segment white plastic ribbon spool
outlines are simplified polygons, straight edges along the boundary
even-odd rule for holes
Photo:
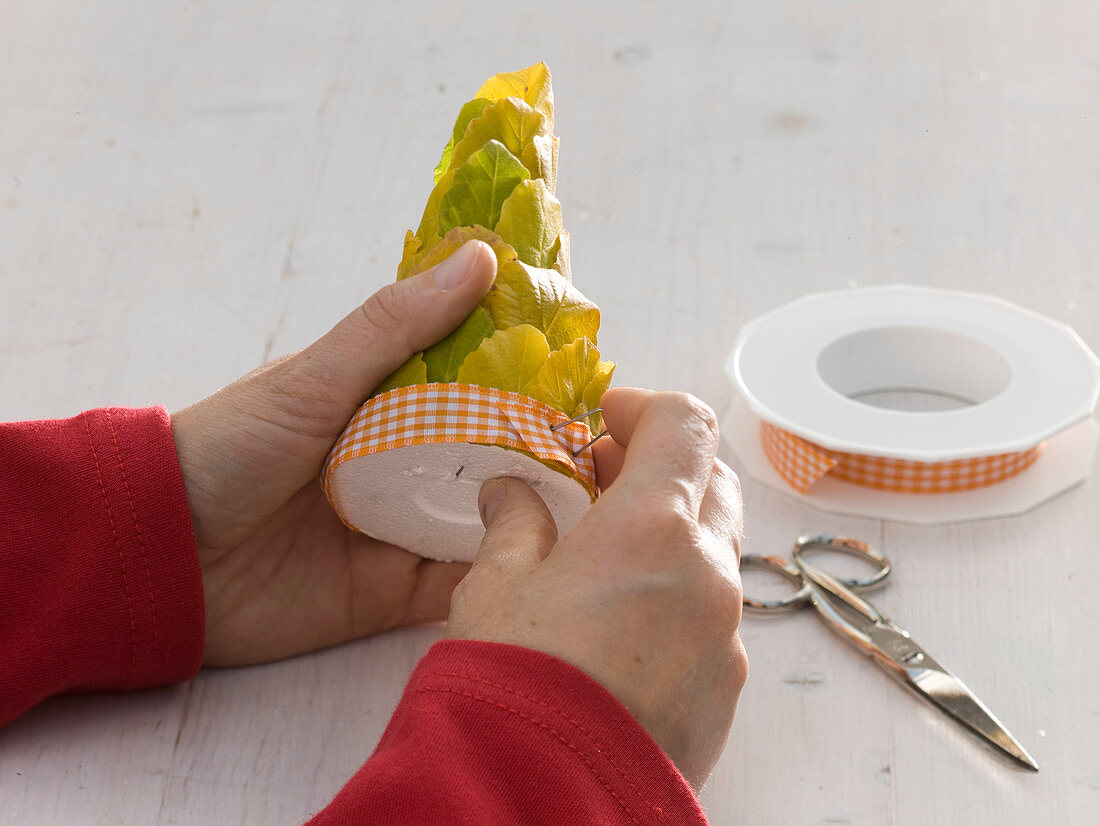
[[[1088,474],[1100,435],[1100,429],[1091,417],[1100,389],[1100,362],[1070,327],[992,296],[907,286],[891,286],[809,295],[745,324],[725,367],[738,392],[723,420],[723,432],[750,474],[766,484],[827,511],[926,524],[990,517],[1026,511],[1082,480]],[[792,489],[768,459],[761,442],[761,421],[830,451],[922,463],[947,462],[1027,451],[1045,442],[1042,452],[1025,471],[987,487],[942,494],[899,493],[852,484],[826,475],[801,494]],[[858,397],[889,390],[920,391],[961,400],[966,405],[956,409],[925,412],[886,409],[858,401]]]

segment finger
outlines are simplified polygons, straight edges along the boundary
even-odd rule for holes
[[[532,488],[516,479],[501,478],[488,481],[482,487],[478,505],[487,531],[473,564],[473,570],[488,570],[509,577],[531,569],[547,556],[557,540],[557,527],[553,517],[541,498]]]
[[[604,438],[595,442],[592,447],[593,458],[595,466],[597,484],[601,492],[607,490],[619,475],[625,458],[626,449],[611,438]]]
[[[667,495],[679,500],[692,516],[698,515],[702,499],[709,484],[718,443],[718,428],[715,413],[696,397],[682,393],[659,393],[631,388],[615,388],[605,393],[601,402],[605,422],[612,438],[626,449],[616,487],[624,489],[624,495],[646,498],[651,494]]]
[[[418,567],[416,586],[410,598],[406,613],[400,625],[411,625],[441,621],[447,619],[453,590],[470,569],[471,565],[458,563],[447,563],[423,560]]]
[[[735,473],[724,463],[715,459],[710,484],[706,490],[700,510],[700,524],[718,539],[731,544],[738,563],[740,559],[740,542],[743,531],[743,507],[739,480]]]
[[[469,241],[437,266],[406,279],[387,285],[341,321],[326,335],[295,357],[300,372],[323,388],[334,390],[348,410],[345,420],[378,384],[413,355],[445,337],[466,318],[489,289],[495,276],[496,258],[491,248],[482,241]]]

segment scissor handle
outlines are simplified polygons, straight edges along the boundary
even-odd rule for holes
[[[837,579],[845,586],[854,590],[871,588],[881,583],[891,573],[891,564],[887,558],[867,543],[851,538],[826,535],[803,535],[797,540],[792,553],[794,564],[780,557],[748,554],[742,555],[741,568],[752,567],[772,570],[802,587],[797,591],[777,600],[757,600],[745,595],[742,602],[747,610],[760,613],[788,611],[801,606],[809,600],[810,588],[806,583],[798,566],[810,564],[802,558],[807,550],[816,549],[837,552],[867,560],[875,564],[878,569],[873,575],[863,578]]]
[[[747,594],[743,595],[743,604],[746,609],[753,612],[764,613],[789,611],[802,606],[809,598],[810,588],[805,582],[799,570],[788,561],[780,557],[750,554],[742,554],[740,565],[742,570],[749,567],[753,567],[771,570],[783,576],[801,587],[799,590],[782,598],[773,600],[756,600]]]

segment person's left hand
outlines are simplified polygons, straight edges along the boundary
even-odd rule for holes
[[[333,511],[316,480],[323,460],[360,404],[380,382],[409,357],[452,332],[491,287],[497,266],[491,248],[480,242],[469,242],[436,268],[383,288],[312,346],[264,366],[212,396],[173,415],[172,426],[198,544],[206,607],[205,665],[242,665],[279,659],[403,625],[445,619],[453,589],[470,566],[426,561],[404,550],[347,529]]]

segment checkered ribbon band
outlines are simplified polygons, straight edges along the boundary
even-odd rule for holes
[[[903,493],[936,494],[965,491],[992,485],[1014,476],[1029,467],[1041,454],[1043,443],[1026,451],[939,462],[923,462],[834,451],[816,445],[766,422],[761,422],[760,434],[764,453],[778,473],[799,493],[804,493],[819,479],[827,473],[850,483],[887,491]]]
[[[591,430],[582,420],[553,431],[549,427],[567,422],[568,418],[564,413],[523,395],[474,385],[452,384],[429,384],[401,387],[370,399],[360,407],[331,451],[322,469],[321,483],[328,494],[332,472],[345,461],[399,447],[435,443],[473,443],[511,447],[578,479],[595,499],[597,490],[593,457],[588,449],[572,456],[591,440]]]

